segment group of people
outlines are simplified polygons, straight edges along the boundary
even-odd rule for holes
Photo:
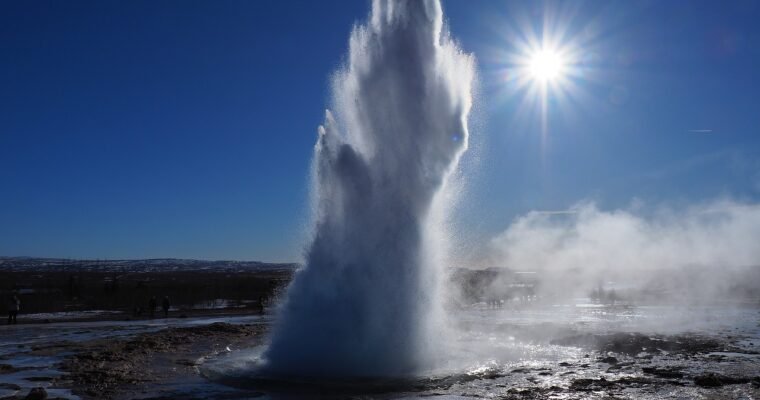
[[[164,296],[164,298],[161,302],[161,309],[164,310],[164,318],[169,318],[169,310],[172,305],[169,300],[169,296]],[[151,318],[155,317],[156,313],[156,308],[158,305],[158,301],[156,300],[156,296],[153,296],[148,303],[148,309],[150,312],[150,316]]]
[[[156,296],[152,296],[149,300],[148,305],[148,310],[150,314],[150,318],[154,318],[155,314],[158,304]],[[164,296],[161,306],[165,318],[167,318],[169,311],[171,307],[171,303],[168,296]],[[136,306],[134,312],[135,316],[139,316],[142,314],[142,310],[140,306]]]
[[[8,314],[7,324],[17,324],[17,320],[19,312],[21,309],[21,301],[19,295],[15,293],[9,298],[7,306]],[[161,306],[165,318],[168,317],[169,311],[171,307],[171,303],[168,296],[164,296]],[[149,302],[149,307],[150,317],[153,318],[158,305],[156,296],[152,296]],[[138,306],[135,310],[136,316],[142,313]]]

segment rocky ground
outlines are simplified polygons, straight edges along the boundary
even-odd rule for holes
[[[134,337],[125,339],[100,339],[82,343],[62,342],[51,343],[31,349],[30,355],[37,356],[68,354],[58,367],[65,373],[55,378],[41,376],[38,380],[50,382],[49,388],[64,388],[84,399],[132,398],[138,396],[142,388],[171,379],[197,375],[196,365],[203,357],[226,351],[231,347],[257,340],[264,330],[261,325],[242,325],[219,322],[207,325],[169,328],[156,332],[140,334]],[[3,399],[18,399],[55,398],[46,395],[44,388],[21,396],[17,394]],[[9,374],[20,370],[7,364],[0,364],[0,374]]]
[[[689,396],[716,399],[754,398],[760,395],[760,368],[757,351],[749,349],[755,344],[742,344],[738,338],[719,338],[690,334],[666,336],[631,333],[589,334],[556,339],[553,344],[564,346],[578,346],[590,351],[579,359],[538,365],[530,364],[509,370],[495,368],[475,373],[378,385],[370,383],[348,386],[299,388],[300,393],[306,392],[321,398],[336,396],[351,398],[377,397],[390,398],[403,394],[415,396],[446,396],[457,395],[476,398],[494,396],[504,399],[585,399],[660,398]],[[63,363],[63,369],[69,373],[55,384],[75,387],[75,392],[84,398],[112,398],[133,395],[152,382],[166,380],[179,375],[197,375],[197,361],[209,352],[221,352],[230,344],[249,342],[263,333],[261,327],[218,323],[198,328],[174,328],[118,342],[99,341],[83,346]],[[288,388],[280,386],[273,391],[287,392]]]
[[[742,330],[730,326],[723,330],[665,335],[633,332],[591,332],[569,329],[561,330],[526,328],[519,334],[520,326],[507,325],[487,334],[503,342],[511,335],[524,346],[557,349],[557,358],[525,358],[521,361],[483,363],[483,367],[454,374],[406,380],[358,380],[338,382],[314,381],[270,381],[250,379],[221,383],[208,381],[200,373],[207,360],[221,360],[262,343],[269,322],[237,323],[218,322],[202,325],[169,327],[122,337],[99,336],[85,341],[43,341],[26,350],[25,356],[58,357],[57,374],[45,375],[31,367],[24,379],[46,386],[47,392],[14,389],[3,382],[3,376],[18,375],[23,366],[4,364],[0,356],[0,389],[17,392],[4,399],[29,399],[56,398],[56,390],[67,390],[83,399],[236,399],[262,397],[267,398],[374,398],[385,399],[435,397],[441,398],[552,399],[658,399],[662,398],[749,399],[760,397],[760,342],[755,328]],[[756,319],[756,314],[749,314],[747,321]]]
[[[151,382],[165,381],[177,376],[197,374],[196,365],[202,357],[221,352],[233,346],[250,341],[263,333],[262,325],[237,325],[226,323],[215,323],[208,325],[194,327],[170,328],[154,333],[141,334],[131,339],[118,341],[102,340],[84,344],[62,363],[61,369],[69,374],[57,380],[56,385],[71,387],[74,393],[82,397],[99,399],[116,397],[120,394],[133,392]]]
[[[505,365],[494,364],[480,369],[453,375],[406,380],[332,382],[327,386],[324,381],[302,382],[261,382],[248,383],[247,388],[270,393],[303,396],[310,398],[378,398],[383,399],[436,397],[448,399],[476,398],[515,399],[683,399],[687,398],[718,399],[751,399],[760,397],[760,345],[741,335],[721,337],[695,333],[671,335],[656,335],[637,333],[602,333],[563,336],[547,345],[581,349],[576,355],[563,360],[537,362],[533,360]]]
[[[720,338],[691,334],[668,336],[631,333],[618,333],[601,335],[592,334],[568,337],[554,341],[555,344],[577,346],[590,350],[581,360],[557,363],[555,367],[523,368],[511,370],[511,374],[523,374],[525,384],[509,389],[503,399],[571,399],[594,398],[612,399],[633,398],[698,398],[721,399],[756,398],[760,393],[760,359],[754,343],[743,343],[737,338]]]

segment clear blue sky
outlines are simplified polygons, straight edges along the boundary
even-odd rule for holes
[[[21,1],[0,3],[0,255],[18,255],[103,258],[174,257],[282,261],[297,260],[308,213],[308,171],[314,138],[329,98],[329,74],[342,63],[351,25],[367,16],[369,1],[261,1],[48,1]],[[480,80],[473,131],[475,146],[466,165],[471,177],[458,221],[467,241],[483,241],[507,227],[514,217],[533,209],[558,210],[584,199],[596,200],[603,208],[626,207],[634,198],[657,204],[686,204],[724,197],[755,202],[760,194],[760,1],[547,2],[461,1],[443,1],[450,29],[465,50],[477,55]],[[539,113],[519,111],[527,95],[502,77],[509,69],[503,54],[514,54],[516,36],[531,29],[541,31],[542,21],[567,28],[567,39],[583,55],[568,98],[549,95],[547,140],[542,139]]]

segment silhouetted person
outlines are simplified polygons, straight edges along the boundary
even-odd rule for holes
[[[155,312],[157,305],[157,300],[155,296],[152,296],[149,302],[150,317],[153,318],[154,318]]]
[[[168,317],[168,313],[171,305],[168,295],[163,298],[162,304],[162,308],[164,312],[165,318]]]
[[[79,290],[80,292],[79,283],[79,277],[74,275],[70,275],[69,280],[69,294],[71,299],[73,300],[78,299],[80,296]]]
[[[259,310],[260,313],[264,313],[265,306],[264,303],[264,297],[262,296],[260,296],[258,300],[258,304]]]
[[[8,314],[9,312],[8,320],[8,324],[17,324],[17,316],[20,309],[20,305],[21,303],[18,295],[14,294],[10,300],[8,306]]]

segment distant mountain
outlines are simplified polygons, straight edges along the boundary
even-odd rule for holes
[[[31,270],[35,271],[58,270],[98,271],[145,272],[200,271],[206,270],[221,271],[266,270],[295,270],[299,264],[291,263],[268,263],[256,261],[208,260],[180,259],[164,258],[158,259],[108,260],[20,257],[0,257],[0,271],[20,271]]]

